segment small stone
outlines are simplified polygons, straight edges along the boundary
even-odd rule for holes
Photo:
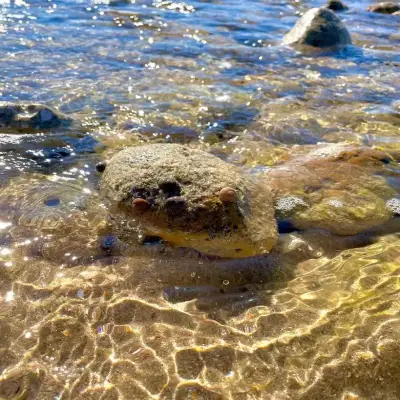
[[[349,33],[342,21],[336,16],[334,12],[326,8],[322,7],[323,8],[313,8],[306,12],[297,22],[292,30],[284,37],[283,42],[284,44],[293,46],[297,45],[304,46],[304,45],[319,48],[324,48],[351,44],[351,38]]]
[[[219,193],[219,197],[222,202],[227,203],[232,203],[236,201],[237,199],[237,198],[235,190],[229,187],[224,187]]]
[[[388,2],[383,2],[368,6],[367,11],[378,13],[387,14],[393,14],[400,11],[400,6],[398,3]]]
[[[327,6],[328,9],[335,11],[343,11],[348,9],[348,6],[343,3],[342,1],[338,0],[329,0]]]
[[[146,200],[142,198],[137,198],[132,201],[132,207],[135,211],[142,212],[147,211],[150,207],[150,203]]]

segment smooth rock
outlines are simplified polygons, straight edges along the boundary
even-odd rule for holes
[[[334,12],[326,8],[314,8],[306,12],[297,22],[293,29],[284,37],[283,42],[284,44],[294,46],[298,45],[303,46],[309,46],[317,48],[325,48],[337,46],[343,46],[351,44],[351,38],[348,31],[340,19],[336,16]]]
[[[382,2],[369,6],[367,9],[368,11],[377,13],[388,14],[393,14],[400,11],[400,6],[398,3],[390,2]]]

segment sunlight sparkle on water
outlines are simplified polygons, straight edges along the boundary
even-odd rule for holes
[[[12,252],[13,251],[9,248],[3,247],[4,248],[0,248],[0,255],[2,256],[6,256],[11,254]]]
[[[0,231],[5,229],[12,225],[10,222],[4,222],[0,221]]]
[[[5,300],[6,302],[10,302],[10,301],[14,300],[15,294],[13,291],[9,291],[6,293]]]

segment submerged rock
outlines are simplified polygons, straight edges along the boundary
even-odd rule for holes
[[[71,125],[72,119],[56,110],[53,109],[43,104],[33,103],[22,103],[0,102],[0,128],[24,130],[49,129],[61,127],[67,127]]]
[[[13,399],[18,400],[27,399],[27,400],[36,398],[40,388],[44,374],[43,371],[33,370],[26,368],[23,366],[19,366],[7,371],[0,376],[0,399]]]
[[[135,234],[126,227],[135,221],[136,227],[147,235],[158,236],[175,245],[193,248],[204,253],[226,257],[247,257],[266,253],[276,244],[277,232],[271,193],[264,183],[242,173],[235,167],[208,153],[184,146],[172,144],[153,144],[123,150],[108,162],[101,180],[101,193],[111,204],[111,212],[124,241],[130,240]]]
[[[351,44],[351,38],[349,32],[339,18],[330,10],[326,8],[313,8],[304,14],[297,22],[293,29],[284,37],[283,42],[285,44],[294,46],[297,45],[309,46],[319,48],[324,48],[336,46],[342,46]]]
[[[377,13],[388,14],[393,14],[400,11],[400,6],[398,3],[390,2],[382,2],[369,6],[367,9],[368,11]]]
[[[144,235],[157,236],[175,245],[192,248],[207,254],[236,258],[253,256],[269,252],[276,243],[276,220],[288,222],[295,229],[324,229],[336,235],[354,235],[384,223],[392,217],[393,212],[387,205],[387,201],[396,197],[396,191],[389,186],[384,178],[374,175],[374,171],[381,169],[392,160],[385,152],[364,147],[349,145],[330,145],[320,146],[285,163],[255,176],[242,174],[233,166],[207,153],[180,145],[154,144],[124,150],[112,158],[102,171],[101,188],[102,195],[111,203],[110,212],[122,240],[129,241],[135,236],[132,227]]]
[[[242,258],[263,255],[276,248],[275,256],[279,252],[277,222],[285,224],[282,234],[319,229],[334,235],[356,235],[376,227],[380,228],[399,213],[399,193],[387,183],[382,175],[393,173],[391,158],[384,152],[366,147],[350,145],[329,145],[313,146],[312,150],[298,149],[291,159],[282,164],[250,174],[210,154],[190,147],[174,144],[150,144],[126,149],[114,156],[108,163],[96,166],[102,175],[100,183],[101,199],[87,187],[86,181],[71,181],[63,177],[25,176],[11,181],[0,193],[0,209],[11,225],[11,235],[17,242],[21,236],[39,237],[44,239],[34,243],[28,254],[42,254],[45,258],[61,260],[69,265],[103,255],[136,254],[144,248],[151,253],[159,248],[165,253],[172,248],[160,242],[160,238],[173,246],[184,247],[185,256],[199,256],[198,252],[225,258]],[[193,294],[191,289],[174,287],[165,297],[180,299],[190,298]],[[208,285],[215,285],[206,281],[202,291],[214,291]]]
[[[393,211],[388,207],[386,202],[397,194],[387,183],[385,179],[373,174],[375,168],[380,168],[384,165],[390,163],[390,157],[384,152],[368,148],[349,145],[325,145],[305,155],[296,158],[267,172],[266,177],[269,188],[273,191],[276,203],[277,217],[288,220],[298,229],[321,228],[337,235],[353,235],[387,222],[393,216]]]
[[[327,6],[328,9],[335,11],[343,11],[348,10],[348,6],[341,1],[339,0],[329,0]]]

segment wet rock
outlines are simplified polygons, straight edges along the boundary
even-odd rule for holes
[[[321,228],[338,235],[353,235],[386,222],[393,216],[391,210],[386,206],[386,202],[395,197],[396,193],[387,183],[385,179],[374,175],[374,171],[384,169],[387,164],[391,162],[389,155],[379,150],[349,145],[324,145],[307,154],[303,155],[267,172],[266,179],[275,196],[275,204],[277,217],[290,222],[292,226],[298,229]]]
[[[30,134],[25,131],[19,132],[18,137],[12,134],[16,130],[10,132],[10,128],[5,130],[6,134],[0,135],[0,161],[7,165],[8,169],[2,169],[0,172],[6,179],[13,176],[18,176],[26,172],[42,172],[46,173],[57,172],[66,167],[79,163],[82,158],[82,154],[95,153],[104,148],[104,146],[91,136],[84,136],[79,132],[70,130],[66,132],[47,131],[46,134]]]
[[[181,286],[175,286],[169,287],[164,289],[163,294],[164,299],[172,303],[176,303],[188,301],[198,298],[211,296],[220,293],[220,289],[216,287],[212,286],[189,286],[185,287]]]
[[[52,129],[52,128],[67,127],[71,125],[72,119],[65,115],[43,104],[33,103],[22,103],[0,102],[0,128],[5,128],[23,130]]]
[[[124,150],[112,158],[105,169],[101,181],[101,193],[110,204],[112,222],[118,231],[120,240],[129,244],[138,234],[154,236],[177,246],[191,248],[207,254],[231,258],[242,258],[268,253],[276,243],[276,218],[285,222],[291,231],[315,228],[324,229],[338,235],[353,235],[384,223],[392,217],[393,213],[386,205],[387,201],[396,197],[396,192],[382,177],[374,176],[375,171],[380,171],[393,161],[388,154],[379,150],[351,145],[324,145],[297,156],[285,163],[254,176],[247,174],[240,174],[235,167],[207,153],[184,146],[163,144],[153,144]],[[180,288],[163,294],[170,298],[191,294],[189,289]]]
[[[400,11],[400,6],[398,3],[390,2],[382,2],[369,6],[367,9],[368,11],[377,13],[388,14],[393,14]]]
[[[239,258],[262,254],[270,251],[274,245],[277,237],[272,199],[268,187],[248,174],[243,174],[233,166],[208,153],[184,146],[173,144],[154,144],[125,149],[109,161],[103,173],[100,186],[103,197],[110,202],[114,223],[121,234],[121,241],[130,241],[135,237],[134,230],[141,230],[143,235],[157,236],[168,242],[178,246],[193,248],[207,254]],[[132,230],[126,228],[129,222]],[[141,207],[137,213],[139,203]]]
[[[40,389],[42,376],[42,372],[28,369],[21,366],[22,367],[17,367],[2,374],[0,381],[0,399],[4,400],[9,399],[29,399],[35,399]]]
[[[283,42],[285,44],[294,46],[298,45],[303,46],[309,46],[317,48],[324,48],[351,44],[351,38],[349,32],[339,18],[335,14],[334,12],[326,8],[313,8],[304,14],[297,22],[294,28],[284,37]]]
[[[348,10],[348,6],[341,1],[339,0],[329,0],[328,5],[327,3],[327,8],[334,11],[343,11]]]

